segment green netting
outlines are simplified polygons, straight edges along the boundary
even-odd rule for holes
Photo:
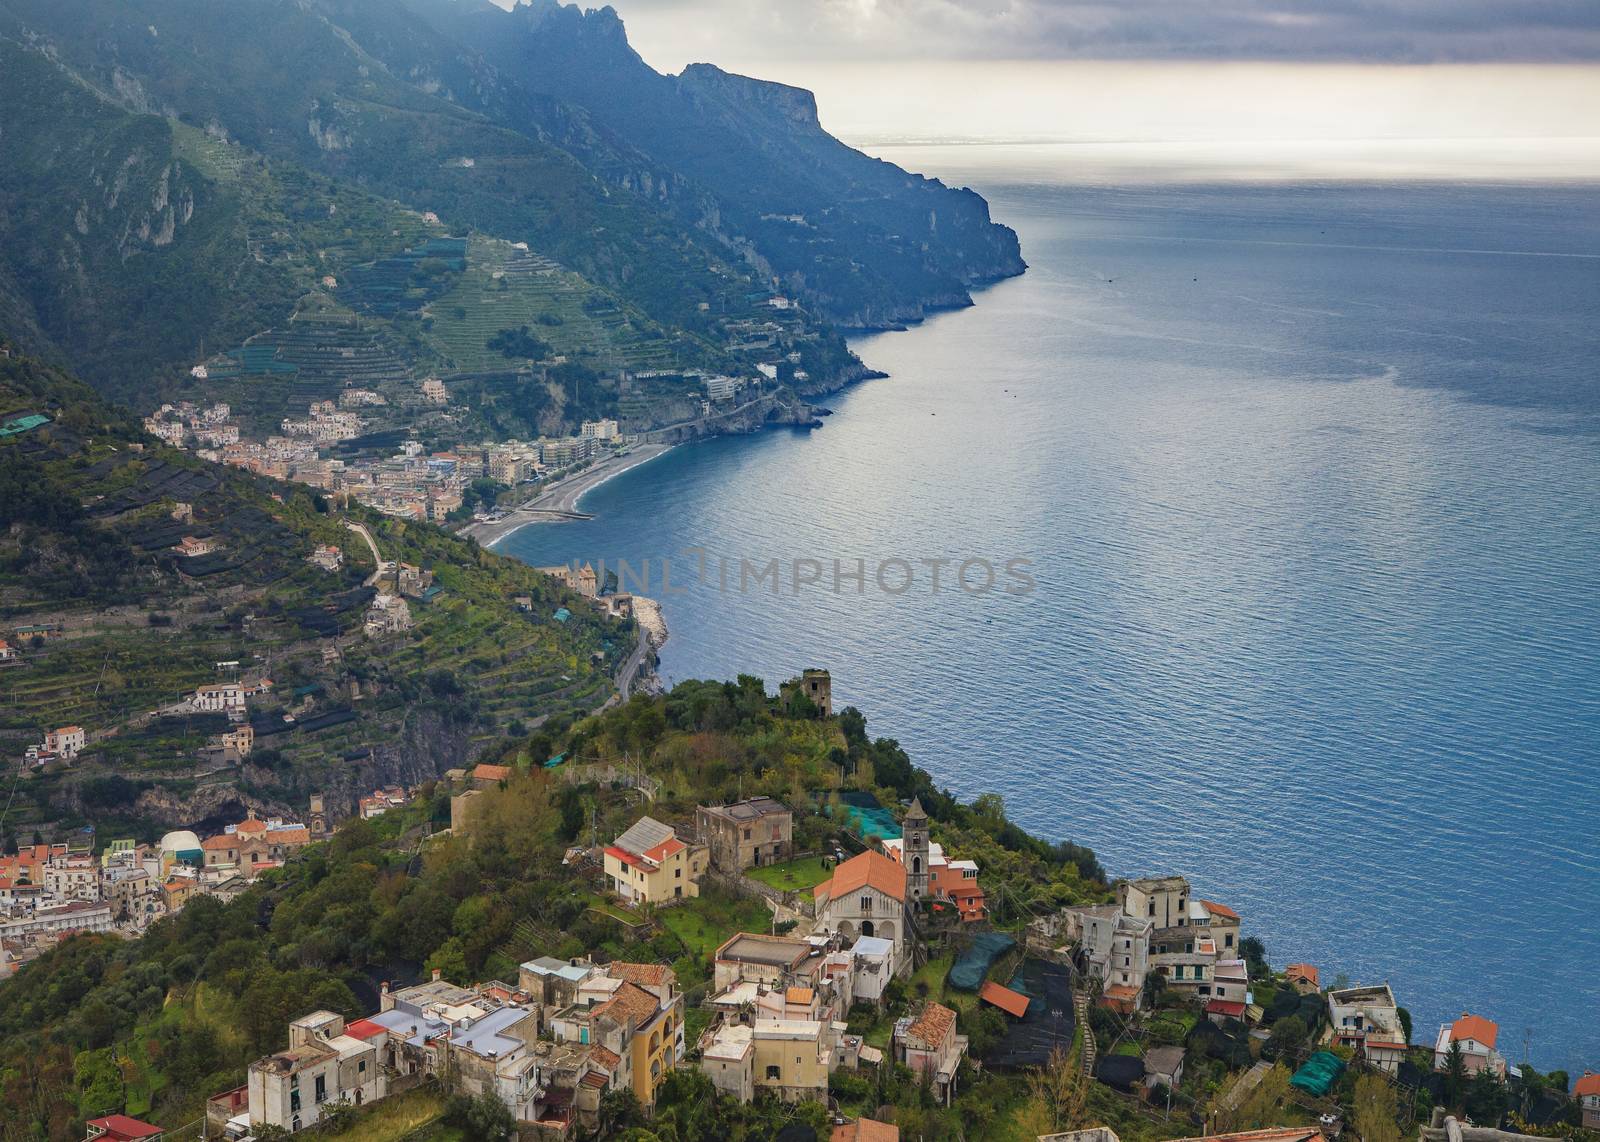
[[[1015,946],[1015,939],[1003,933],[989,932],[976,935],[971,944],[953,964],[947,976],[947,982],[950,986],[967,991],[976,991],[982,984],[992,964],[1001,956]]]
[[[1328,1051],[1318,1051],[1312,1055],[1290,1080],[1289,1084],[1318,1097],[1325,1095],[1339,1079],[1346,1067],[1345,1061]]]
[[[865,839],[875,837],[886,840],[899,839],[903,834],[890,809],[882,806],[872,794],[852,791],[841,794],[843,805],[845,826]]]

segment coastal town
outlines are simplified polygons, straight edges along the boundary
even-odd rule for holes
[[[504,975],[478,976],[437,964],[417,980],[384,979],[364,1012],[310,1007],[290,1015],[279,1048],[249,1064],[242,1085],[210,1094],[199,1136],[243,1141],[346,1129],[354,1116],[445,1092],[524,1138],[576,1138],[613,1133],[630,1114],[647,1124],[689,1074],[719,1104],[775,1108],[790,1116],[816,1106],[834,1140],[900,1138],[903,1103],[880,1092],[912,1089],[925,1107],[954,1108],[989,1076],[1028,1075],[1026,1090],[1075,1090],[1030,1124],[1050,1142],[1111,1142],[1129,1136],[1232,1142],[1311,1142],[1378,1137],[1368,1103],[1375,1095],[1424,1142],[1507,1142],[1560,1128],[1568,1138],[1600,1127],[1600,1075],[1552,1082],[1514,1061],[1496,1018],[1467,1011],[1435,1028],[1418,1027],[1386,980],[1351,981],[1313,962],[1271,966],[1247,916],[1175,873],[1116,880],[1101,901],[1018,908],[1015,882],[986,866],[986,848],[915,794],[898,805],[860,789],[798,799],[773,793],[684,806],[643,768],[561,754],[529,765],[484,762],[417,789],[380,788],[359,799],[359,823],[401,820],[419,853],[480,838],[502,800],[527,787],[589,791],[596,825],[589,842],[568,845],[558,870],[596,918],[625,934],[579,951],[553,933]],[[5,971],[78,934],[138,936],[200,897],[225,902],[286,872],[341,832],[316,803],[306,823],[248,816],[205,838],[179,829],[155,844],[37,845],[0,860]],[[776,714],[798,726],[829,726],[836,716],[830,672],[811,668],[780,687]],[[88,1120],[88,1138],[156,1138],[164,1127],[121,1113]],[[651,955],[665,938],[684,949],[676,958]],[[230,689],[207,701],[237,703]]]

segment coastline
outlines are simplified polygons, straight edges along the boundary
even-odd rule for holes
[[[528,525],[583,517],[576,507],[583,496],[611,479],[655,459],[671,450],[675,445],[652,443],[642,443],[624,455],[610,458],[549,485],[537,495],[495,521],[472,523],[458,530],[458,534],[491,549],[513,533]]]

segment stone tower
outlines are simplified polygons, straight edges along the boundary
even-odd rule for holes
[[[905,867],[907,880],[907,902],[920,901],[929,897],[929,845],[928,819],[918,798],[914,798],[902,822]]]

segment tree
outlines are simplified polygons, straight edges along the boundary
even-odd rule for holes
[[[516,1122],[509,1108],[489,1089],[474,1097],[458,1094],[450,1099],[446,1112],[447,1121],[465,1132],[468,1137],[493,1142],[503,1142],[516,1134]]]
[[[1397,1007],[1397,1016],[1401,1025],[1406,1043],[1410,1043],[1413,1029],[1412,1016],[1408,1009],[1401,1007]]]
[[[1352,1124],[1363,1142],[1400,1142],[1401,1134],[1398,1122],[1398,1108],[1394,1088],[1381,1075],[1363,1074],[1357,1078],[1354,1090],[1352,1114]]]
[[[1090,1082],[1081,1065],[1081,1032],[1070,1053],[1059,1046],[1053,1049],[1044,1066],[1028,1073],[1028,1086],[1030,1097],[1029,1112],[1033,1120],[1029,1128],[1042,1122],[1046,1129],[1040,1130],[1041,1134],[1076,1130],[1085,1124]]]
[[[1291,1015],[1278,1021],[1273,1025],[1268,1042],[1280,1057],[1292,1055],[1303,1049],[1309,1033],[1304,1019],[1298,1015]]]
[[[1443,1084],[1443,1094],[1446,1105],[1453,1109],[1460,1109],[1466,1089],[1467,1076],[1465,1060],[1459,1041],[1453,1039],[1446,1053]]]
[[[1239,941],[1239,952],[1246,961],[1251,978],[1264,978],[1271,974],[1266,960],[1267,950],[1264,941],[1255,936],[1246,936]]]

